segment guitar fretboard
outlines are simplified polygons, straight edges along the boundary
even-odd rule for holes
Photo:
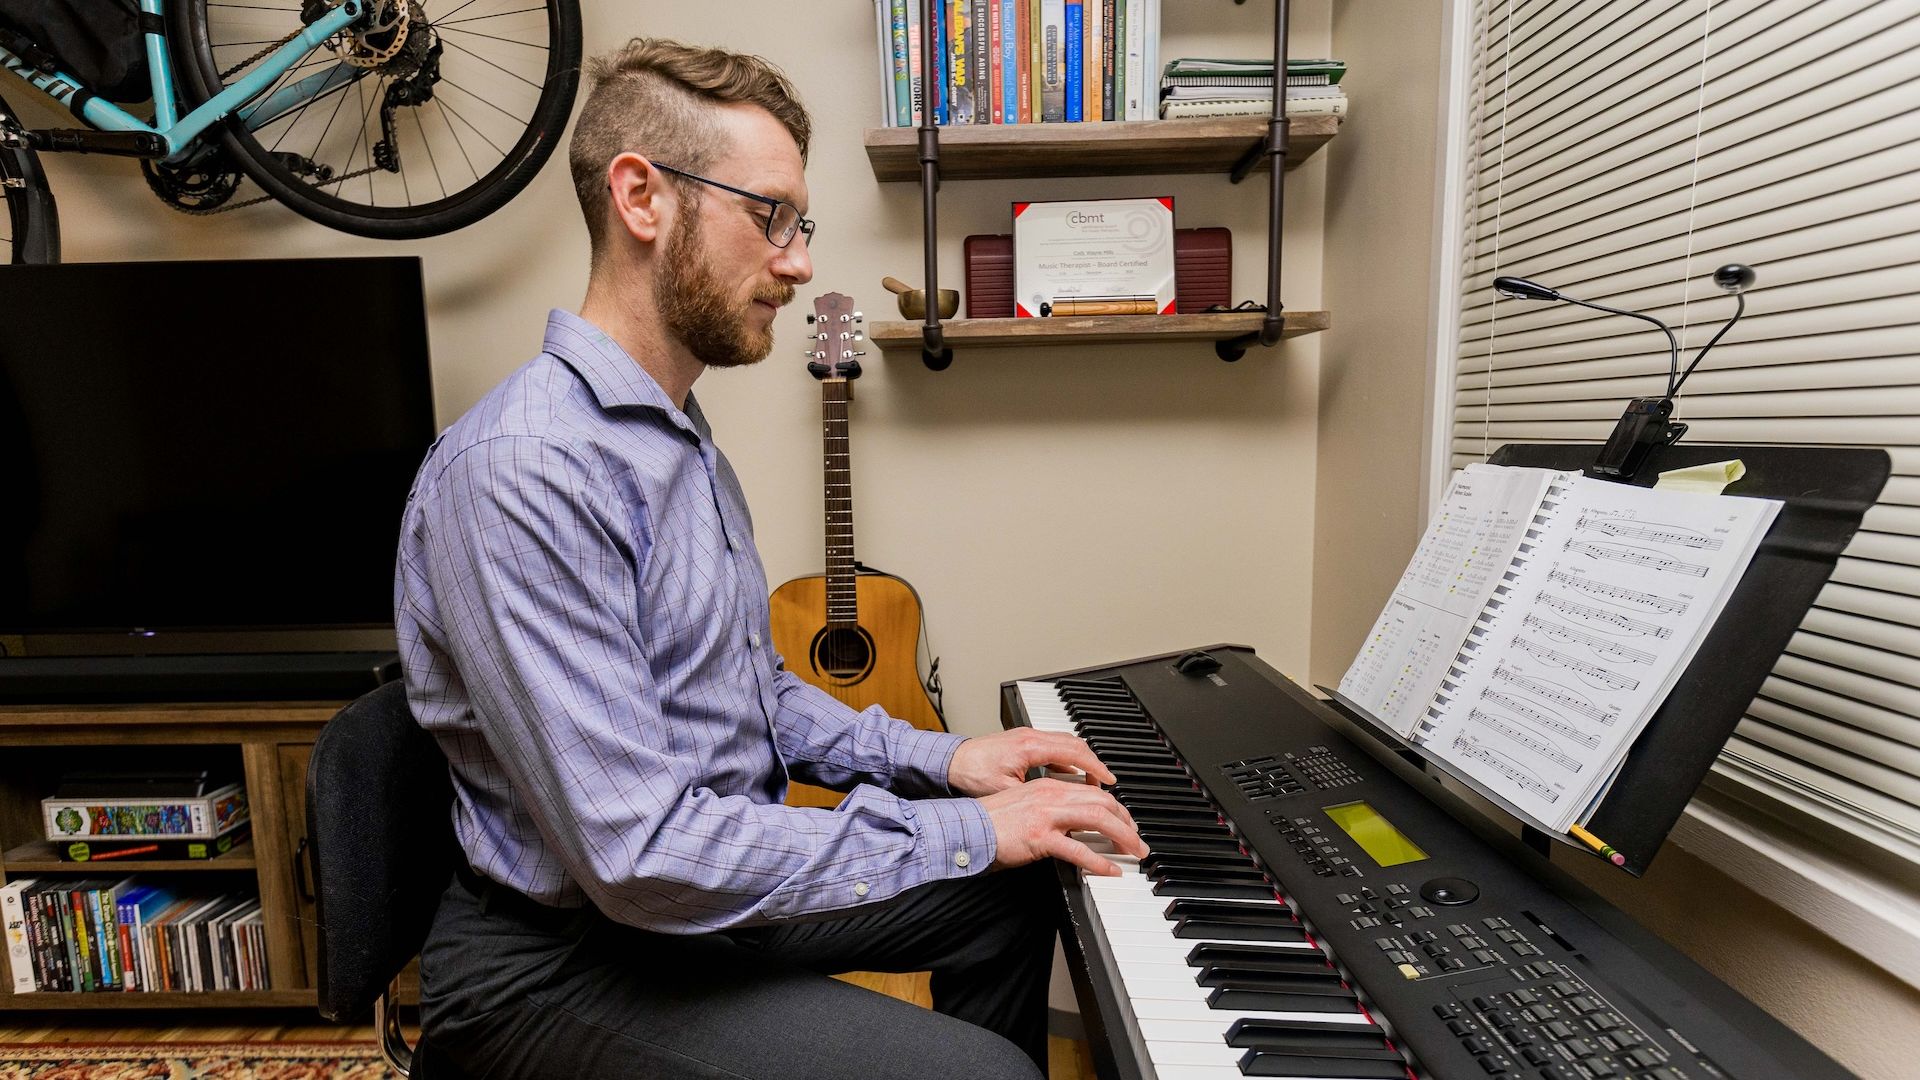
[[[855,564],[848,414],[849,382],[844,379],[828,379],[822,383],[825,525],[827,596],[827,625],[833,627],[857,625],[858,619],[855,580]]]

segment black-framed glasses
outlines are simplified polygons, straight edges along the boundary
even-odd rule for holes
[[[766,205],[769,209],[765,232],[768,241],[778,248],[787,248],[797,235],[805,236],[809,245],[816,226],[814,221],[801,216],[796,207],[786,201],[748,191],[673,167],[654,162],[656,168],[693,181],[712,186]]]

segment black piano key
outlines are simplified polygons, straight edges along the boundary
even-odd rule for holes
[[[1101,761],[1111,767],[1122,764],[1148,765],[1161,766],[1172,764],[1177,766],[1179,760],[1172,755],[1149,751],[1127,750],[1114,750],[1097,755]]]
[[[1188,867],[1209,867],[1232,870],[1253,868],[1252,860],[1243,853],[1236,851],[1231,853],[1209,852],[1184,852],[1178,853],[1168,850],[1152,850],[1140,863],[1141,870],[1150,875],[1163,866],[1171,868]]]
[[[1177,842],[1206,842],[1221,843],[1221,852],[1238,851],[1238,843],[1231,831],[1219,826],[1191,828],[1172,827],[1162,824],[1144,823],[1135,818],[1136,830],[1152,846],[1157,842],[1169,844]]]
[[[1118,751],[1132,751],[1144,753],[1162,753],[1165,745],[1155,740],[1130,738],[1098,733],[1084,733],[1080,736],[1095,751],[1097,756]],[[1167,759],[1176,760],[1169,754]]]
[[[1325,995],[1350,995],[1352,991],[1334,970],[1321,961],[1318,969],[1305,965],[1299,971],[1261,971],[1239,970],[1228,967],[1203,969],[1207,977],[1200,985],[1230,989]]]
[[[1232,1022],[1226,1033],[1226,1042],[1232,1047],[1278,1053],[1292,1053],[1333,1057],[1394,1054],[1388,1047],[1384,1033],[1378,1026],[1246,1018]]]
[[[1243,864],[1250,865],[1245,854],[1241,852],[1238,842],[1230,838],[1216,839],[1189,837],[1168,836],[1149,842],[1149,848],[1170,855],[1193,854],[1218,856],[1229,859],[1238,856]]]
[[[1131,809],[1135,808],[1163,810],[1187,814],[1205,814],[1210,820],[1219,821],[1221,817],[1217,809],[1198,791],[1185,792],[1161,791],[1157,792],[1125,793],[1117,795]]]
[[[1230,921],[1280,922],[1292,924],[1294,920],[1290,908],[1283,904],[1250,904],[1189,898],[1180,898],[1171,902],[1162,914],[1170,921],[1192,917],[1214,918]]]
[[[1152,791],[1188,791],[1195,790],[1192,780],[1188,778],[1130,776],[1116,773],[1119,779],[1118,784],[1109,786],[1141,793]]]
[[[1240,1062],[1241,1073],[1246,1076],[1311,1078],[1318,1080],[1337,1078],[1344,1080],[1407,1080],[1407,1067],[1398,1055],[1386,1050],[1387,1057],[1380,1059],[1353,1059],[1266,1053],[1250,1049]]]
[[[1184,939],[1243,941],[1273,941],[1302,942],[1306,940],[1305,930],[1296,925],[1195,918],[1184,918],[1175,923],[1174,937]]]
[[[1152,889],[1153,893],[1160,896],[1174,897],[1179,896],[1209,898],[1272,899],[1275,893],[1270,886],[1233,882],[1212,882],[1177,879],[1165,879],[1155,883]]]
[[[1303,966],[1327,971],[1326,958],[1316,950],[1303,950],[1295,948],[1277,948],[1252,944],[1222,943],[1208,943],[1195,946],[1187,955],[1186,962],[1190,967],[1247,971],[1275,970],[1280,971],[1301,970]]]
[[[1257,899],[1271,899],[1272,884],[1255,869],[1238,870],[1210,868],[1202,870],[1166,871],[1147,875],[1149,879],[1156,882],[1172,880],[1190,882],[1204,882],[1220,884],[1237,884],[1264,889],[1270,894]]]
[[[1146,825],[1218,827],[1222,825],[1217,816],[1210,811],[1200,810],[1184,810],[1143,804],[1126,808],[1137,824]]]
[[[1293,955],[1272,957],[1260,962],[1258,967],[1239,966],[1238,962],[1222,965],[1201,967],[1195,982],[1205,986],[1243,985],[1252,989],[1268,988],[1268,980],[1273,980],[1274,988],[1285,989],[1298,984],[1291,980],[1315,980],[1329,977],[1338,978],[1324,956],[1315,951],[1292,950]]]
[[[1136,762],[1110,761],[1102,759],[1109,769],[1123,784],[1132,778],[1173,780],[1191,786],[1192,776],[1186,769],[1176,764],[1145,764]]]
[[[1225,987],[1217,987],[1208,995],[1209,1006],[1216,1009],[1244,1012],[1275,1011],[1353,1013],[1357,1011],[1357,998],[1351,991],[1325,994],[1306,994],[1267,990],[1248,990]]]

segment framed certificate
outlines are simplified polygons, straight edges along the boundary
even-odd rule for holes
[[[1173,198],[1014,202],[1015,316],[1020,318],[1104,314],[1171,314],[1176,313]]]

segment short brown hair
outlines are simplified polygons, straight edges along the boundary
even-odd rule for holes
[[[811,121],[792,84],[779,69],[761,57],[649,38],[634,38],[622,48],[588,61],[586,71],[591,87],[577,120],[569,151],[569,164],[596,259],[603,245],[602,229],[611,203],[605,173],[610,160],[629,150],[688,171],[704,172],[713,162],[715,148],[723,144],[710,105],[743,103],[761,106],[788,128],[804,163],[809,149]]]

